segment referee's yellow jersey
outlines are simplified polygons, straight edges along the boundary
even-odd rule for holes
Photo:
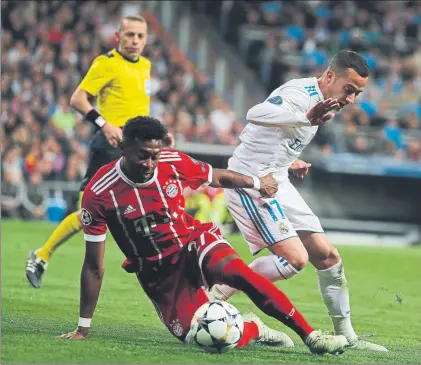
[[[88,72],[80,84],[79,87],[94,96],[97,96],[97,103],[100,113],[107,122],[116,126],[123,126],[129,119],[140,115],[145,116],[149,115],[150,94],[151,88],[150,79],[151,63],[149,60],[141,56],[138,61],[133,61],[123,56],[115,48],[106,54],[97,57],[93,62]]]

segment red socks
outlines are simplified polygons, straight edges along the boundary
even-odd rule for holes
[[[245,264],[242,260],[237,258],[232,260],[223,267],[221,280],[228,285],[238,289],[246,293],[249,297],[256,305],[261,310],[268,315],[274,317],[293,330],[304,340],[314,329],[310,326],[301,314],[293,305],[285,294],[266,278],[256,273]]]
[[[236,346],[236,348],[240,348],[248,346],[249,343],[254,339],[258,338],[259,336],[259,332],[257,324],[253,322],[244,322],[244,328],[242,336],[239,342]]]

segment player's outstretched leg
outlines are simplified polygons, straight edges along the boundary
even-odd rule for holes
[[[275,318],[292,329],[298,334],[313,353],[342,353],[348,342],[344,336],[334,336],[322,334],[314,330],[307,322],[300,312],[294,307],[285,294],[266,278],[256,273],[247,266],[242,260],[237,257],[228,259],[225,257],[225,265],[221,265],[221,254],[210,259],[207,264],[207,270],[212,272],[219,276],[221,281],[246,293],[249,297],[264,313]]]
[[[25,272],[28,280],[32,287],[37,288],[41,288],[41,280],[44,273],[48,266],[48,262],[56,248],[68,240],[82,229],[82,224],[80,218],[80,209],[79,211],[72,213],[65,218],[56,228],[46,242],[42,247],[30,253],[28,258]]]
[[[315,266],[318,279],[319,291],[333,323],[335,334],[344,335],[347,339],[349,343],[349,348],[362,350],[383,351],[388,351],[385,347],[362,339],[357,335],[353,328],[351,321],[351,313],[348,286],[344,271],[344,266],[337,250],[328,240],[325,234],[319,233],[303,232],[299,232],[300,237],[308,250],[311,262]]]
[[[330,315],[335,330],[335,334],[339,334],[343,335],[347,338],[349,343],[348,347],[353,349],[379,351],[385,352],[389,351],[385,347],[365,340],[359,337],[355,332],[351,323],[349,293],[346,277],[345,277],[343,264],[341,258],[338,263],[327,269],[323,270],[316,270],[319,284],[319,290]]]
[[[298,237],[291,237],[287,239],[276,243],[269,247],[268,248],[272,251],[273,255],[261,256],[252,261],[249,265],[250,268],[257,273],[267,278],[272,282],[289,279],[300,273],[301,271],[306,265],[308,261],[308,253]],[[238,292],[238,290],[222,284],[214,284],[207,294],[211,299],[227,301],[230,297]]]

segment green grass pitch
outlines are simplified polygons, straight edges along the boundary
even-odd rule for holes
[[[43,280],[43,287],[39,290],[31,288],[24,277],[24,267],[29,251],[40,246],[55,226],[45,223],[34,222],[2,221],[2,363],[86,364],[137,363],[249,363],[419,363],[421,359],[421,248],[351,247],[339,246],[345,265],[350,291],[354,327],[361,334],[372,334],[371,340],[389,347],[390,353],[379,353],[350,350],[339,356],[313,356],[290,329],[285,329],[296,343],[296,347],[285,349],[255,345],[221,355],[208,354],[199,349],[181,344],[169,333],[159,320],[151,304],[139,286],[134,275],[125,273],[120,267],[124,257],[109,237],[107,245],[104,281],[90,336],[86,341],[75,342],[54,337],[74,329],[78,318],[79,300],[79,277],[84,254],[83,236],[79,234],[57,251]],[[331,324],[318,292],[315,272],[309,264],[300,275],[290,281],[277,283],[314,327],[331,331]],[[286,328],[273,319],[262,314],[243,293],[232,298],[231,302],[242,311],[253,310],[260,314],[263,320],[274,327]],[[230,236],[230,240],[246,261],[250,263],[251,257],[240,236]]]

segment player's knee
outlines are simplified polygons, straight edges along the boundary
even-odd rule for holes
[[[332,244],[327,251],[326,249],[322,254],[320,258],[319,262],[316,268],[320,270],[327,269],[333,266],[339,262],[340,260],[340,255],[337,249]]]
[[[296,254],[288,260],[291,265],[298,271],[300,271],[307,265],[309,258],[307,251],[303,250]]]
[[[287,265],[287,263],[293,267],[297,271],[302,270],[307,264],[309,260],[308,252],[298,237],[292,237],[292,238],[279,242],[274,245],[270,247],[271,252],[278,257],[281,265]],[[282,261],[285,260],[286,262]]]
[[[328,255],[328,259],[335,262],[336,263],[340,260],[340,256],[339,252],[336,247],[335,248],[332,244],[332,247]]]
[[[304,249],[294,250],[290,252],[286,252],[282,254],[273,253],[277,256],[278,262],[281,265],[287,266],[287,264],[291,265],[295,270],[300,271],[306,266],[309,260],[309,257],[307,251],[303,248]]]
[[[298,274],[306,265],[308,261],[308,256],[304,255],[295,257],[290,261],[283,257],[274,256],[274,263],[280,275],[279,280],[286,280],[291,278]]]

